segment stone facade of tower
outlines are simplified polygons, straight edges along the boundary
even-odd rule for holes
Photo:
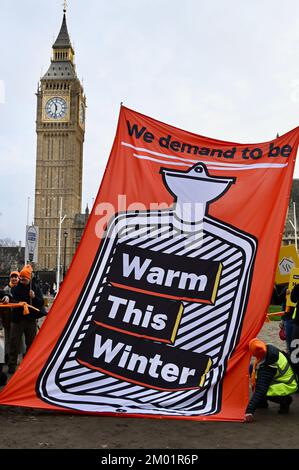
[[[78,216],[81,212],[82,194],[82,179],[83,147],[85,128],[85,117],[86,101],[82,85],[77,77],[74,62],[74,52],[68,33],[65,12],[61,28],[53,47],[53,53],[50,66],[45,75],[41,78],[37,93],[37,117],[36,121],[37,143],[36,166],[35,205],[35,223],[39,228],[38,257],[37,270],[57,270],[58,235],[59,231],[60,210],[62,206],[61,217],[66,216],[61,226],[61,251],[60,266],[68,268],[78,243],[78,231],[77,222]],[[68,237],[63,237],[66,232]]]

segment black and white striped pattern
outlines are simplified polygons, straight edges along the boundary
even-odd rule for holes
[[[223,268],[215,305],[209,305],[190,302],[184,302],[185,310],[178,331],[174,347],[209,355],[213,362],[212,370],[207,374],[204,389],[173,392],[163,392],[128,383],[91,370],[78,364],[74,358],[92,319],[92,314],[100,300],[101,292],[106,281],[110,267],[108,266],[93,302],[90,306],[90,312],[71,351],[59,375],[59,382],[64,391],[73,394],[84,394],[93,398],[107,396],[121,399],[125,397],[144,409],[155,408],[161,412],[170,410],[174,413],[178,412],[182,414],[199,413],[206,405],[207,388],[212,389],[223,374],[223,365],[219,366],[225,337],[228,333],[230,318],[244,264],[244,252],[237,246],[218,238],[214,234],[202,229],[196,236],[182,233],[171,225],[159,227],[151,227],[146,226],[132,227],[125,232],[118,242],[172,255],[219,261],[223,264]],[[109,262],[113,262],[113,254]]]

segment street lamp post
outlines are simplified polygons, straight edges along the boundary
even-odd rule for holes
[[[60,291],[59,290],[60,284],[60,261],[61,241],[61,227],[63,222],[66,217],[66,215],[65,214],[62,218],[62,198],[60,198],[60,208],[59,213],[58,232],[58,243],[57,262],[56,282],[56,292]]]
[[[294,225],[295,242],[296,251],[298,251],[297,240],[297,228],[296,211],[296,205],[294,201],[293,204],[293,209]]]
[[[66,245],[67,241],[68,233],[66,230],[63,234],[64,236],[64,256],[63,273],[63,278],[64,280],[66,269]]]
[[[294,230],[294,234],[295,242],[296,251],[298,250],[297,235],[297,228],[296,211],[296,205],[294,201],[293,204],[293,215],[294,223],[290,218],[289,221]]]

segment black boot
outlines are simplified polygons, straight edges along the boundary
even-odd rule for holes
[[[267,409],[269,405],[268,404],[267,400],[266,399],[262,401],[257,405],[256,409],[257,408],[260,409]]]
[[[0,386],[2,386],[6,385],[7,381],[7,376],[1,369],[0,376]]]
[[[16,366],[12,365],[9,365],[8,370],[8,374],[14,374],[16,370]]]
[[[280,404],[280,407],[278,413],[281,414],[287,414],[289,413],[289,409],[290,405],[291,404],[293,400],[291,396],[285,396],[287,397],[283,397],[282,396],[283,400]]]

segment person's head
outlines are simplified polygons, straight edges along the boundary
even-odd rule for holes
[[[32,267],[29,265],[27,265],[20,271],[20,275],[19,280],[23,285],[27,285],[30,283],[32,276]]]
[[[265,358],[267,351],[267,347],[265,343],[257,338],[253,338],[249,343],[249,350],[252,356],[257,357],[255,358],[259,361],[261,361]]]
[[[10,274],[10,286],[12,287],[18,284],[19,280],[19,272],[17,271],[12,271]]]

